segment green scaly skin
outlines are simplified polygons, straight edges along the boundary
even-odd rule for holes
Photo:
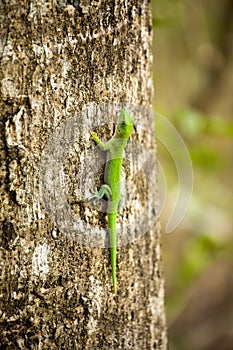
[[[95,132],[91,132],[91,137],[101,149],[108,152],[107,162],[105,168],[105,177],[104,175],[105,184],[101,187],[99,191],[89,198],[89,200],[96,199],[101,199],[105,195],[108,199],[108,224],[110,239],[111,259],[112,275],[113,287],[115,294],[117,290],[116,271],[117,240],[116,225],[117,214],[121,201],[122,197],[120,185],[123,156],[124,150],[133,128],[133,120],[126,108],[123,108],[121,112],[115,132],[112,138],[107,142],[103,144]]]

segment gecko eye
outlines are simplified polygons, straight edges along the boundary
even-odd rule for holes
[[[125,126],[126,124],[126,122],[124,121],[122,121],[122,126]]]

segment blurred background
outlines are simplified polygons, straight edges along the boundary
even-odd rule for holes
[[[155,109],[172,123],[184,140],[191,157],[194,175],[194,183],[191,203],[182,223],[170,234],[163,233],[173,204],[178,184],[177,174],[173,159],[162,145],[158,142],[158,158],[166,177],[167,193],[165,208],[161,217],[163,237],[163,251],[165,270],[167,315],[170,350],[233,350],[233,205],[232,195],[233,161],[233,13],[233,0],[152,0],[154,35],[154,57]],[[157,136],[166,139],[166,135],[157,126]]]

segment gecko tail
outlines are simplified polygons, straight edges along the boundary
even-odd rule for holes
[[[109,213],[108,217],[109,223],[108,221],[109,226],[109,230],[110,246],[111,258],[112,278],[113,288],[115,294],[117,291],[117,287],[116,270],[117,250],[117,242],[116,223],[116,219],[117,213],[115,212],[111,212],[113,213]]]

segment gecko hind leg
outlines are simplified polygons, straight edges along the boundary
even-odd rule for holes
[[[88,199],[89,201],[94,200],[100,200],[105,195],[109,200],[112,195],[112,191],[110,187],[106,184],[101,186],[100,190],[95,193]]]

